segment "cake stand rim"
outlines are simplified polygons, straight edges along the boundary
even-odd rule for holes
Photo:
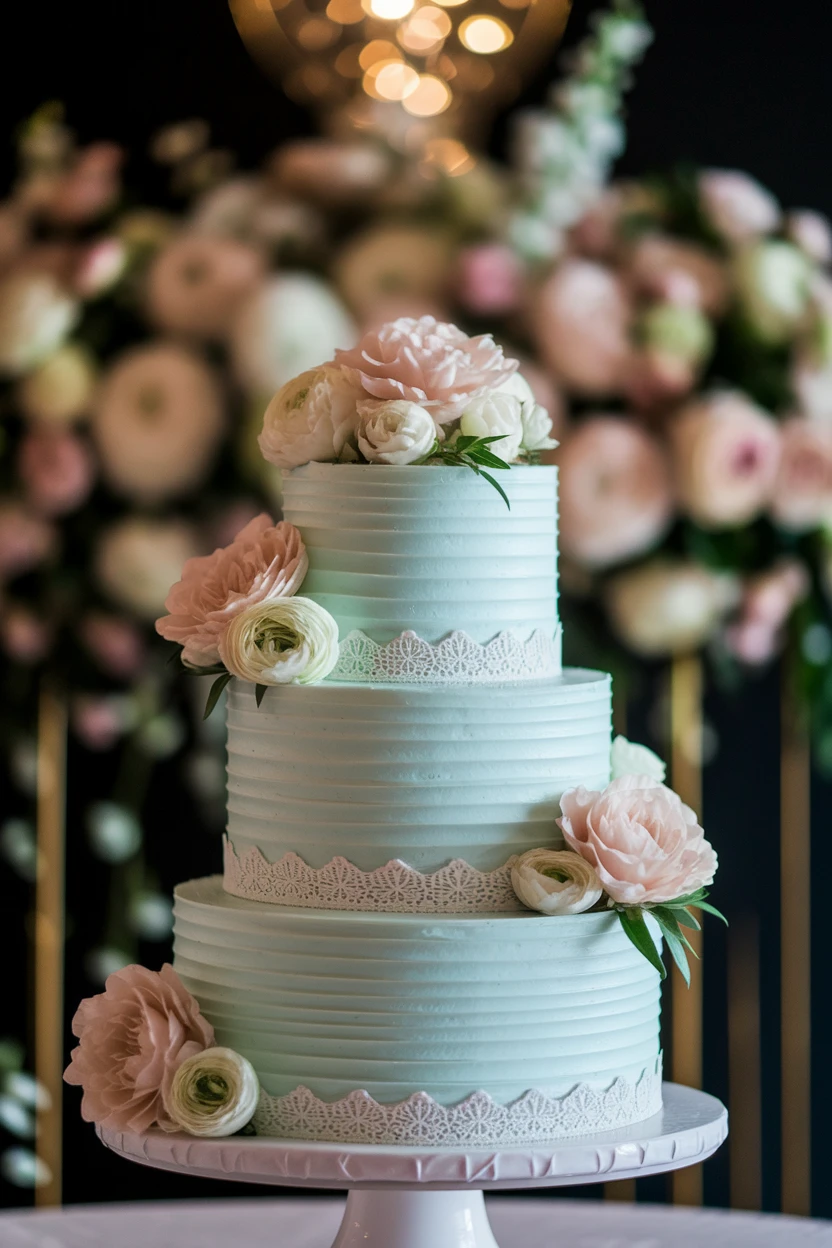
[[[139,1134],[96,1127],[101,1142],[118,1155],[150,1167],[200,1177],[267,1185],[334,1190],[386,1188],[448,1190],[470,1187],[488,1191],[573,1185],[641,1177],[667,1172],[704,1161],[718,1149],[729,1133],[727,1108],[713,1095],[675,1083],[663,1084],[664,1107],[660,1113],[628,1128],[590,1136],[524,1145],[446,1148],[284,1140],[271,1137],[236,1136],[208,1139],[153,1130]]]

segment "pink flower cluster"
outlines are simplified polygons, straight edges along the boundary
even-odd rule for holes
[[[212,555],[192,558],[186,562],[181,578],[171,589],[164,604],[169,614],[156,621],[156,630],[162,636],[183,646],[182,662],[191,667],[210,667],[220,662],[220,642],[233,618],[250,605],[297,593],[309,566],[306,550],[298,530],[285,520],[274,525],[269,517],[263,514],[249,522],[229,546],[215,550]]]

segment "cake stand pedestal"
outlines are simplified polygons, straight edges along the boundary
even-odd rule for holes
[[[241,1136],[210,1140],[152,1131],[139,1135],[99,1129],[99,1137],[112,1151],[144,1165],[204,1177],[285,1186],[350,1190],[344,1217],[333,1248],[498,1248],[487,1219],[483,1191],[563,1186],[647,1176],[702,1162],[716,1151],[727,1135],[727,1111],[715,1097],[678,1085],[665,1083],[663,1111],[631,1128],[558,1142],[501,1148],[431,1148],[286,1141],[263,1137]],[[553,1205],[552,1248],[570,1248],[557,1234],[557,1208]],[[279,1222],[275,1227],[275,1248],[281,1243]]]

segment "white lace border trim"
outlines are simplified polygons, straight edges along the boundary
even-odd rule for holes
[[[646,1069],[634,1082],[619,1077],[604,1089],[580,1083],[558,1098],[533,1089],[510,1104],[502,1105],[480,1090],[456,1105],[444,1106],[423,1090],[394,1105],[377,1102],[366,1090],[355,1090],[336,1102],[324,1102],[303,1085],[284,1096],[270,1096],[263,1091],[253,1124],[258,1135],[312,1141],[330,1141],[334,1143],[442,1147],[477,1145],[488,1147],[529,1144],[620,1129],[652,1117],[662,1108],[662,1068],[660,1056],[653,1068]]]
[[[435,914],[448,913],[488,913],[523,910],[511,886],[511,871],[516,855],[502,866],[490,871],[481,871],[456,858],[433,873],[423,874],[397,858],[371,871],[363,871],[343,857],[338,856],[320,868],[311,867],[296,852],[288,852],[275,862],[269,862],[257,846],[239,855],[227,836],[224,843],[224,891],[240,898],[273,904],[307,908],[370,912]]]
[[[388,643],[378,643],[359,630],[352,631],[341,641],[339,658],[327,681],[360,683],[369,682],[421,684],[500,683],[557,676],[561,673],[561,632],[559,628],[553,637],[538,629],[525,642],[511,630],[503,631],[486,643],[477,642],[464,631],[454,631],[437,643],[426,642],[411,630],[405,631]]]

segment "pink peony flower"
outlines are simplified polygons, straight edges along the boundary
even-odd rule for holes
[[[23,606],[5,603],[0,609],[0,632],[4,648],[9,656],[15,661],[22,664],[34,664],[40,662],[48,653],[52,639],[52,630],[48,623]]]
[[[652,347],[646,346],[635,352],[631,360],[624,387],[627,397],[635,408],[642,412],[664,407],[690,393],[696,383],[698,370],[694,363],[678,355]]]
[[[86,444],[71,432],[57,428],[39,427],[26,434],[20,448],[19,471],[31,503],[38,510],[49,516],[60,516],[76,509],[86,500],[94,481],[94,464]]]
[[[128,263],[128,250],[124,242],[116,237],[104,237],[90,244],[82,254],[74,275],[73,286],[76,293],[82,298],[97,298],[112,288],[124,273]]]
[[[200,1013],[199,1006],[168,963],[157,973],[136,965],[128,966],[107,977],[104,993],[83,1000],[73,1019],[72,1030],[81,1043],[72,1052],[70,1064],[64,1074],[65,1082],[83,1087],[82,1118],[110,1129],[143,1132],[156,1123],[172,1127],[163,1103],[177,1067],[185,1060],[214,1045],[214,1031]]]
[[[824,420],[793,416],[782,425],[782,451],[773,493],[772,514],[777,524],[791,532],[804,532],[820,526],[832,520],[832,425]]]
[[[505,245],[496,243],[478,245],[464,249],[459,257],[458,268],[459,298],[464,307],[478,315],[502,315],[515,311],[519,306],[522,295],[522,266],[515,252]]]
[[[806,597],[809,587],[809,578],[805,566],[796,559],[784,559],[766,572],[751,578],[745,583],[739,618],[726,628],[725,641],[730,652],[743,662],[752,665],[760,665],[769,661],[779,651],[782,631],[796,604]]]
[[[470,338],[455,326],[426,315],[418,319],[401,318],[365,334],[355,348],[335,351],[335,364],[355,374],[367,392],[375,398],[392,400],[403,399],[425,406],[440,409],[443,423],[459,414],[459,408],[468,399],[500,386],[517,369],[517,361],[506,359],[489,334]]]
[[[587,791],[583,786],[567,791],[561,799],[562,818],[557,819],[568,845],[594,867],[607,894],[616,903],[629,906],[649,905],[674,900],[711,884],[717,868],[717,858],[694,813],[673,790],[645,775],[628,775],[612,781],[603,792]]]
[[[649,234],[641,238],[632,248],[627,267],[632,282],[639,293],[667,302],[689,304],[715,317],[725,310],[729,294],[729,278],[723,263],[703,247],[657,234]]]
[[[567,437],[558,455],[560,490],[560,531],[562,552],[579,563],[596,568],[607,567],[649,550],[659,541],[672,519],[673,498],[667,461],[659,443],[637,425],[613,416],[597,415],[585,420]]]
[[[119,171],[123,158],[122,150],[113,143],[101,143],[91,144],[80,152],[73,167],[59,178],[49,199],[48,212],[52,219],[65,224],[82,224],[96,218],[112,206],[120,192]]]
[[[678,414],[669,429],[677,488],[682,509],[702,526],[717,528],[744,524],[759,514],[770,500],[777,474],[780,451],[780,436],[776,422],[741,393],[727,392],[690,403]]]
[[[620,277],[604,266],[587,260],[572,258],[561,263],[541,287],[531,328],[544,361],[567,390],[585,396],[605,396],[621,392],[630,366],[633,349],[630,339],[633,311],[629,296]]]
[[[56,534],[54,528],[44,519],[29,512],[19,504],[8,502],[0,504],[0,577],[11,578],[29,571],[44,561],[54,552],[56,545]]]
[[[294,594],[303,582],[308,566],[308,557],[298,529],[284,520],[275,525],[264,513],[250,522],[227,548],[214,550],[212,555],[192,558],[184,566],[181,580],[172,587],[164,603],[169,614],[156,621],[156,629],[162,636],[183,646],[182,660],[187,666],[204,667],[220,662],[219,644],[232,619],[243,610],[257,603]]]
[[[99,752],[111,749],[125,733],[132,723],[132,719],[125,704],[124,698],[119,696],[104,696],[80,695],[73,699],[71,714],[73,730],[89,750]]]
[[[184,234],[169,243],[154,260],[147,278],[147,300],[150,320],[163,330],[208,339],[222,338],[230,329],[243,302],[259,285],[263,272],[263,259],[258,251],[233,239],[197,234]]]
[[[118,679],[129,680],[140,670],[145,657],[145,646],[139,629],[129,620],[100,612],[92,612],[81,621],[79,630],[82,641],[102,669]]]
[[[780,208],[774,196],[756,181],[744,173],[737,171],[710,169],[699,174],[698,188],[703,213],[714,230],[728,243],[737,244],[774,231],[780,222]]]

